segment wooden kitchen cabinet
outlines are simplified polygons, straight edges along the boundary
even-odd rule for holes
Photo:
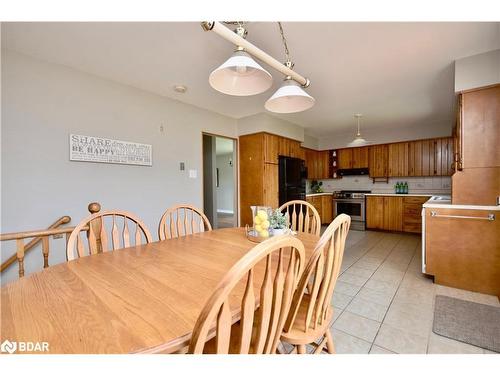
[[[459,97],[459,109],[457,126],[454,132],[455,138],[455,146],[454,165],[456,170],[452,178],[452,204],[481,205],[497,205],[500,193],[500,84],[490,87],[482,88],[461,93]]]
[[[239,137],[239,160],[240,182],[240,224],[244,226],[247,224],[252,225],[252,218],[250,206],[257,205],[268,206],[274,208],[278,208],[279,204],[279,168],[278,161],[279,155],[294,157],[298,157],[303,154],[299,142],[272,134],[262,132]]]
[[[393,143],[388,145],[388,177],[399,177],[408,176],[408,164],[409,146],[409,142],[403,142],[399,143]]]
[[[430,196],[415,197],[393,196],[366,196],[366,228],[371,229],[415,233],[420,233],[422,224],[421,217],[422,204],[428,200]]]
[[[431,196],[425,196],[423,197],[403,197],[403,224],[402,231],[412,233],[421,233],[422,229],[422,206]]]
[[[306,165],[308,172],[308,179],[316,179],[314,180],[322,179],[326,179],[330,178],[330,170],[329,163],[330,159],[328,150],[322,151],[318,151],[305,148],[305,157]]]
[[[369,176],[373,178],[384,177],[388,177],[388,147],[387,143],[382,145],[375,145],[369,147]]]
[[[321,219],[322,215],[322,196],[308,196],[310,197],[306,197],[306,201],[314,206],[317,211]]]
[[[263,135],[264,139],[264,161],[267,163],[271,163],[278,164],[279,148],[279,137],[275,135],[266,133]]]
[[[349,148],[341,149],[337,150],[338,169],[367,168],[369,167],[368,158],[369,160],[368,153],[369,147],[357,147],[353,148]]]
[[[384,196],[366,196],[366,227],[369,229],[384,229],[384,218],[383,214],[384,210]]]
[[[383,220],[383,228],[381,229],[392,231],[402,231],[403,225],[403,212],[402,197],[384,197]]]
[[[425,273],[434,276],[435,283],[476,292],[489,294],[500,297],[500,236],[500,220],[498,220],[498,211],[446,208],[425,208]],[[486,220],[489,215],[497,215],[496,220]]]
[[[321,216],[320,214],[322,224],[330,224],[333,220],[333,206],[332,195],[322,195],[321,198]]]

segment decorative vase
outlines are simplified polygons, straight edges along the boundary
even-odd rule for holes
[[[266,238],[270,236],[270,228],[269,217],[272,212],[272,208],[265,206],[251,206],[253,221],[253,228],[255,235],[261,237]]]
[[[279,229],[273,228],[272,230],[272,234],[273,236],[282,235],[286,234],[287,230],[288,229],[284,228]]]

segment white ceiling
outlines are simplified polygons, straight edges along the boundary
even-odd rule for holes
[[[312,109],[298,114],[280,115],[281,118],[303,126],[308,134],[322,136],[355,128],[353,113],[363,113],[363,128],[381,129],[424,124],[450,122],[450,127],[454,120],[454,60],[495,49],[500,48],[500,23],[325,23],[315,22],[293,23],[284,22],[283,25],[296,70],[312,80],[308,92],[316,98],[316,104]],[[231,97],[217,92],[208,85],[208,74],[229,57],[233,49],[230,44],[213,33],[203,31],[198,23],[176,22],[151,23],[2,23],[2,46],[48,61],[61,64],[236,118],[264,112],[264,102],[280,84],[282,78],[279,73],[266,66],[274,78],[274,85],[268,92],[252,97]],[[257,22],[248,24],[248,40],[282,61],[283,51],[276,23]],[[184,95],[171,90],[174,84],[185,84],[189,89]]]

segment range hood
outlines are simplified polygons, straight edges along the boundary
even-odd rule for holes
[[[368,175],[369,173],[369,169],[367,168],[354,168],[350,169],[342,169],[338,170],[338,174],[341,176],[358,175]]]

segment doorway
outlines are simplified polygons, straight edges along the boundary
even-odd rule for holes
[[[235,139],[203,133],[203,181],[204,211],[214,228],[225,228],[238,226],[237,175],[237,141]]]

